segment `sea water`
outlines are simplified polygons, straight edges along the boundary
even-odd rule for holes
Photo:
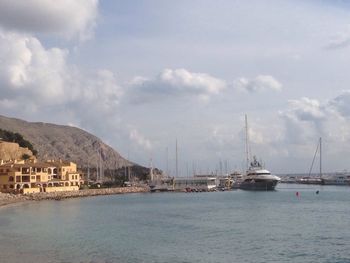
[[[350,187],[332,186],[284,185],[280,184],[274,192],[251,192],[239,190],[207,193],[176,193],[132,194],[94,197],[56,201],[29,202],[0,208],[0,262],[8,263],[23,262],[73,262],[89,262],[93,263],[118,262],[300,262],[350,262]]]

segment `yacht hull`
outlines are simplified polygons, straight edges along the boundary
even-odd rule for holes
[[[257,191],[274,191],[276,186],[278,182],[278,180],[250,180],[248,181],[244,181],[240,183],[239,188],[240,189],[244,190]]]

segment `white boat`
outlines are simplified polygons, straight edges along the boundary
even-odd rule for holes
[[[302,184],[315,184],[319,185],[323,184],[322,167],[322,139],[320,136],[316,149],[311,165],[308,176],[305,176],[297,180],[297,183]],[[312,171],[317,154],[318,152],[319,154],[319,176],[311,176]]]
[[[297,178],[294,176],[286,176],[282,178],[281,179],[280,183],[288,183],[293,184],[297,183]]]
[[[278,183],[281,179],[277,176],[276,175],[272,175],[269,171],[263,168],[262,167],[260,163],[256,160],[256,157],[254,157],[249,169],[248,169],[246,174],[242,179],[242,180],[239,184],[239,188],[245,190],[250,190],[259,191],[257,190],[266,191],[273,191]]]
[[[327,185],[349,185],[350,183],[350,174],[346,172],[342,173],[336,173],[335,175],[331,175],[322,178],[322,184]]]
[[[255,156],[253,157],[253,161],[249,161],[249,150],[250,152],[249,142],[248,129],[247,116],[245,116],[246,140],[246,146],[247,170],[245,175],[243,176],[242,181],[237,183],[236,185],[239,189],[256,191],[261,190],[266,191],[270,191],[274,190],[276,186],[281,179],[275,175],[273,175],[267,170],[263,168],[261,164],[257,160]],[[248,167],[249,162],[251,166]]]
[[[296,183],[301,184],[314,184],[318,185],[323,184],[323,179],[320,177],[305,176],[305,177],[300,178],[296,180]]]

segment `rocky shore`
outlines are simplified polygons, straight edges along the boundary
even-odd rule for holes
[[[121,187],[119,188],[110,188],[94,189],[90,189],[75,191],[63,192],[41,193],[21,195],[22,194],[10,194],[0,193],[0,206],[26,201],[30,201],[53,200],[60,200],[70,198],[76,198],[92,196],[103,195],[110,195],[132,193],[136,193],[149,192],[149,187]]]

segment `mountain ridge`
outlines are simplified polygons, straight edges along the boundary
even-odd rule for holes
[[[25,139],[31,142],[38,152],[37,158],[40,160],[57,159],[69,160],[77,163],[79,167],[97,167],[98,162],[102,162],[103,167],[109,169],[118,169],[122,167],[136,165],[120,155],[118,151],[109,146],[96,136],[80,128],[76,127],[51,123],[39,122],[31,122],[17,118],[13,118],[0,115],[0,128],[6,130],[22,134]]]

